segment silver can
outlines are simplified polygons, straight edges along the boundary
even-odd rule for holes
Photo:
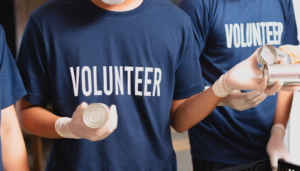
[[[260,65],[264,66],[266,64],[277,64],[281,61],[280,60],[285,58],[287,62],[287,64],[292,64],[292,60],[290,56],[287,54],[278,49],[271,45],[263,45],[259,50],[257,56],[257,60]]]
[[[276,80],[281,80],[285,83],[282,85],[300,85],[300,64],[270,64],[272,65],[265,64],[263,68],[263,77],[268,76],[268,85],[272,85],[276,83]]]
[[[109,107],[106,105],[102,103],[92,103],[84,110],[83,115],[83,120],[86,125],[91,128],[96,129],[101,127],[105,124],[108,119],[109,111]]]

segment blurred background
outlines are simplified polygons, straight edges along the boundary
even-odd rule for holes
[[[0,22],[4,28],[7,38],[7,42],[14,57],[16,57],[24,29],[30,13],[36,8],[48,0],[0,0]],[[24,134],[25,141],[27,150],[30,167],[32,171],[40,171],[45,170],[46,162],[51,150],[52,146],[52,142],[50,139],[46,139],[34,136],[28,134]],[[300,165],[300,118],[300,105],[296,104],[300,104],[300,93],[296,92],[294,98],[290,119],[285,139],[285,143],[290,153],[292,158],[292,162]],[[192,169],[189,141],[187,132],[180,134],[171,129],[172,134],[173,146],[177,155],[178,167],[178,171],[191,171]],[[295,12],[298,28],[298,40],[300,37],[300,0],[293,0]],[[175,5],[179,4],[181,0],[171,0]],[[51,104],[49,104],[48,108],[51,112]]]

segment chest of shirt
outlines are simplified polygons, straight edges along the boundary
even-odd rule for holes
[[[279,1],[250,1],[246,3],[242,2],[234,1],[222,1],[221,4],[215,7],[216,9],[210,13],[210,29],[208,43],[211,44],[218,44],[225,49],[238,51],[247,48],[255,49],[263,45],[267,44],[276,45],[280,45],[285,29],[286,18],[284,10],[282,6]]]

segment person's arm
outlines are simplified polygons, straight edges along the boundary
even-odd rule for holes
[[[274,115],[273,125],[277,124],[281,124],[286,128],[289,118],[292,104],[293,98],[293,92],[279,91],[278,96],[277,104],[276,108],[275,117]]]
[[[18,122],[15,110],[13,105],[10,106],[1,110],[1,143],[2,153],[3,169],[9,171],[29,171],[29,168],[27,156],[24,140]]]
[[[181,133],[184,132],[194,125],[201,121],[202,120],[212,112],[217,105],[222,99],[222,97],[219,97],[215,95],[212,89],[212,87],[211,87],[206,90],[200,93],[190,97],[186,99],[177,100],[173,100],[171,108],[171,124],[172,126],[176,131]]]
[[[54,139],[55,138],[63,138],[59,135],[58,135],[55,129],[55,123],[60,117],[56,115],[55,115],[41,106],[34,105],[26,101],[23,96],[16,104],[16,109],[20,125],[23,131],[32,134],[42,137]]]
[[[84,138],[92,141],[96,141],[104,139],[112,133],[117,128],[118,118],[116,109],[115,105],[112,105],[109,110],[109,114],[107,122],[101,127],[97,129],[89,128],[83,121],[82,115],[84,110],[88,105],[85,103],[80,104],[74,112],[71,118],[66,117],[62,118],[50,112],[41,106],[34,105],[26,101],[25,98],[21,98],[17,103],[16,108],[21,127],[25,132],[39,136],[52,139],[59,138],[68,138],[79,139]]]
[[[203,120],[217,105],[222,99],[228,95],[230,91],[235,90],[254,90],[261,91],[269,95],[273,94],[279,91],[282,86],[282,82],[278,81],[272,86],[267,86],[267,77],[262,78],[262,73],[257,64],[256,58],[257,52],[256,50],[250,57],[243,61],[238,64],[231,69],[224,75],[219,78],[211,87],[204,91],[188,98],[182,99],[173,100],[170,113],[171,120],[171,124],[176,131],[180,132],[184,132],[193,126],[197,123]]]
[[[267,145],[267,152],[270,158],[271,166],[273,171],[277,170],[278,164],[278,159],[283,159],[286,161],[290,161],[290,157],[288,152],[284,144],[285,128],[286,130],[287,123],[289,119],[292,104],[293,96],[293,92],[280,91],[278,95],[278,98],[276,110],[271,131],[271,135],[269,141]]]

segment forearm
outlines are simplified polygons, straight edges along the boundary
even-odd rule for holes
[[[171,113],[173,113],[171,116],[171,124],[174,129],[178,132],[184,132],[189,129],[196,124],[201,121],[212,112],[217,105],[222,99],[214,94],[214,93],[211,87],[206,90],[187,99],[177,107],[178,106],[173,107],[177,109],[173,111],[172,110],[171,108]]]
[[[285,128],[287,125],[287,123],[289,119],[291,109],[293,98],[293,92],[281,91],[279,91],[278,96],[277,104],[276,108],[275,117],[274,115],[273,125],[278,124],[282,124]]]
[[[60,117],[55,115],[49,111],[42,107],[38,106],[34,106],[29,103],[23,98],[18,101],[16,106],[18,117],[22,130],[28,133],[36,135],[42,137],[54,139],[57,138],[62,138],[62,137],[58,135],[55,129],[55,123]]]
[[[21,171],[19,170],[25,171],[29,170],[27,155],[24,141],[18,122],[14,108],[13,104],[12,106],[6,108],[1,111],[1,136],[2,156],[3,166],[4,170],[13,171]]]

